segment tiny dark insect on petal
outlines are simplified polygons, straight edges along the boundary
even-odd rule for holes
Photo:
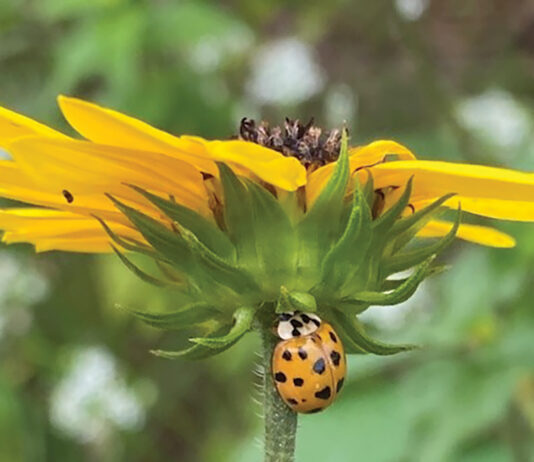
[[[67,190],[63,190],[62,193],[64,197],[68,203],[72,203],[74,199],[72,193]]]

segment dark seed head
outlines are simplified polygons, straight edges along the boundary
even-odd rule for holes
[[[283,127],[277,126],[271,127],[267,122],[263,121],[258,124],[252,119],[244,118],[240,122],[239,139],[253,142],[277,151],[289,157],[296,157],[306,167],[316,168],[336,160],[339,156],[341,144],[341,132],[338,128],[325,132],[314,124],[313,117],[306,125],[299,121],[286,118]]]

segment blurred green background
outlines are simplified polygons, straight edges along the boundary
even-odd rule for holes
[[[129,113],[172,132],[224,138],[234,134],[243,115],[281,122],[286,115],[307,120],[312,115],[320,125],[331,127],[347,122],[354,144],[377,138],[393,138],[411,147],[421,158],[476,162],[534,171],[534,4],[529,0],[452,0],[296,1],[266,0],[178,1],[166,0],[0,0],[0,104],[68,131],[53,101],[58,93],[83,97]],[[127,461],[244,462],[261,460],[261,423],[255,373],[258,343],[252,335],[221,356],[201,362],[167,361],[148,354],[151,348],[177,349],[185,339],[146,327],[114,307],[116,303],[149,309],[173,306],[172,294],[152,289],[126,271],[115,258],[53,253],[36,255],[29,246],[3,247],[0,253],[0,462]],[[496,251],[457,241],[447,255],[454,269],[425,283],[410,302],[394,307],[371,308],[363,318],[382,339],[416,341],[426,346],[421,351],[389,358],[351,357],[348,382],[336,405],[321,414],[301,417],[297,461],[440,462],[526,462],[534,460],[534,225],[501,223],[497,226],[517,237],[517,248]]]

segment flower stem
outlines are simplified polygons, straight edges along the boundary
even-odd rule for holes
[[[280,398],[273,382],[272,375],[271,361],[273,350],[279,340],[271,331],[271,323],[261,323],[260,330],[263,345],[262,360],[262,364],[264,369],[263,386],[263,399],[265,426],[265,438],[264,447],[265,457],[264,462],[294,462],[294,457],[297,420],[297,414],[290,409]]]

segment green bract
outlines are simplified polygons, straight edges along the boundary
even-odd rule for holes
[[[435,256],[453,240],[460,222],[459,211],[454,226],[446,237],[421,247],[414,239],[418,231],[441,210],[441,206],[451,195],[445,196],[408,217],[401,217],[408,204],[411,192],[411,179],[396,203],[376,219],[372,213],[375,196],[371,177],[363,187],[350,178],[346,136],[344,136],[340,155],[331,178],[310,210],[304,211],[299,201],[299,191],[286,194],[282,200],[277,198],[273,190],[238,176],[226,164],[219,164],[220,183],[223,193],[222,212],[216,221],[211,221],[170,199],[164,199],[134,185],[130,186],[153,204],[170,220],[170,228],[110,196],[117,207],[142,234],[150,246],[117,236],[101,219],[103,227],[117,245],[115,251],[128,268],[145,281],[176,290],[178,300],[186,300],[175,312],[159,314],[128,310],[147,324],[164,329],[185,329],[198,333],[191,339],[192,347],[178,352],[154,351],[157,355],[170,358],[181,357],[199,359],[221,352],[234,344],[253,327],[257,316],[275,317],[275,313],[298,310],[317,313],[335,327],[349,353],[369,353],[388,355],[414,348],[410,345],[388,345],[369,337],[356,316],[372,305],[393,305],[407,300],[425,278],[442,268],[431,266]],[[156,278],[135,265],[119,248],[153,258],[161,269],[162,277]],[[391,274],[413,268],[410,276],[401,280],[390,280]]]

